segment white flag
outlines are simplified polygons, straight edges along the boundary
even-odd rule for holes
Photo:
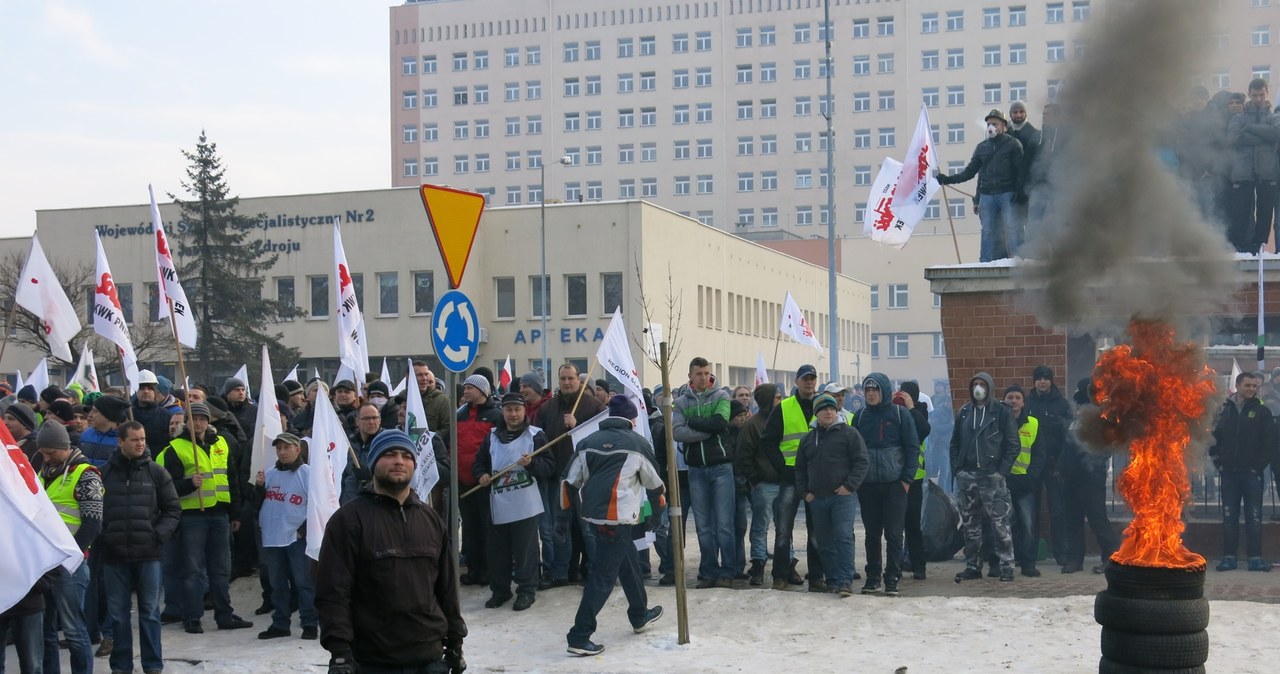
[[[804,315],[789,292],[787,292],[785,297],[782,318],[779,330],[800,343],[809,345],[815,348],[819,353],[823,353],[823,348],[805,319]]]
[[[6,450],[0,457],[0,579],[0,612],[7,610],[21,600],[44,573],[60,565],[73,573],[85,559],[67,527],[62,521],[25,455],[17,446],[9,431],[0,423],[0,438]]]
[[[407,386],[405,432],[415,441],[417,448],[417,455],[413,480],[411,485],[420,500],[426,502],[433,487],[440,479],[438,466],[432,445],[432,439],[435,434],[430,431],[421,394],[417,386]],[[410,373],[412,370],[412,359],[407,360]],[[407,375],[401,384],[404,385],[407,380]]]
[[[386,357],[382,358],[382,363],[380,377],[380,381],[390,386],[391,380]]]
[[[275,385],[272,376],[267,346],[263,344],[262,349],[262,361],[260,385],[260,397],[258,401],[257,416],[253,433],[253,440],[249,480],[254,482],[259,471],[263,471],[272,464],[270,457],[274,454],[273,447],[274,439],[284,430],[281,422],[279,404],[275,396]]]
[[[610,415],[607,409],[589,419],[575,426],[570,432],[570,442],[574,446],[583,439],[593,433],[599,430],[600,423]],[[647,421],[637,418],[637,428],[642,425],[648,427]]]
[[[123,315],[116,288],[99,235],[95,230],[94,234],[97,250],[93,320],[94,331],[116,345],[122,362],[131,392],[136,392],[138,377],[137,359],[132,344],[128,326]]]
[[[295,365],[289,373],[284,377],[283,381],[290,381],[299,382],[298,377],[298,365]]]
[[[69,341],[82,329],[77,313],[47,259],[37,236],[33,235],[31,249],[16,286],[14,299],[16,303],[29,311],[40,319],[43,335],[53,355],[67,362],[73,360]]]
[[[1229,375],[1228,390],[1228,394],[1233,396],[1237,391],[1237,387],[1236,383],[1237,379],[1242,372],[1242,370],[1236,358],[1233,357],[1231,374]]]
[[[350,445],[341,423],[327,396],[319,394],[316,398],[311,439],[308,444],[310,470],[308,483],[307,512],[306,554],[313,559],[318,559],[325,528],[331,516],[339,508],[340,482],[350,451]]]
[[[25,387],[25,381],[23,376],[21,370],[15,370],[16,381],[14,390],[19,391]]]
[[[351,381],[353,385],[356,383],[354,372],[346,363],[340,363],[338,371],[331,386],[336,385],[339,381],[346,380]]]
[[[905,246],[915,227],[923,217],[927,204],[920,206],[911,205],[898,208],[892,205],[895,182],[902,172],[902,164],[892,158],[886,157],[872,187],[864,217],[864,234],[876,241],[900,249]]]
[[[639,413],[637,419],[636,430],[645,437],[651,439],[649,427],[647,421],[649,412],[644,403],[643,390],[628,343],[620,307],[616,307],[603,339],[596,355],[596,359],[608,374],[612,375],[620,381],[627,390],[628,397],[635,405]]]
[[[508,354],[505,362],[498,376],[500,388],[505,392],[510,392],[513,378],[512,368],[510,355]]]
[[[769,383],[769,378],[762,352],[758,352],[758,357],[755,375],[754,385],[758,387],[763,384]]]
[[[173,326],[174,334],[180,343],[190,348],[196,348],[197,338],[197,330],[192,310],[180,282],[163,227],[163,222],[154,195],[152,187],[148,185],[152,218],[155,232],[156,258],[160,297],[161,301],[157,308],[158,315],[154,319],[162,321],[167,318],[170,305],[175,322]]]
[[[391,397],[395,397],[399,395],[403,390],[404,392],[407,382],[407,376],[404,376],[399,382],[390,392]]]
[[[233,376],[245,384],[247,400],[251,402],[254,400],[247,371],[247,364],[242,364]]]
[[[82,348],[81,355],[74,374],[72,378],[72,382],[78,382],[85,393],[99,391],[98,379],[92,351],[86,342]]]
[[[911,213],[918,209],[922,214],[930,199],[941,188],[935,177],[938,167],[938,162],[932,136],[931,128],[926,107],[922,104],[921,110],[917,125],[903,162],[903,169],[895,182],[892,203],[893,209],[901,213]]]
[[[335,289],[337,301],[338,351],[340,362],[349,366],[354,374],[353,381],[363,383],[365,374],[368,370],[368,351],[364,333],[362,312],[356,297],[354,285],[347,262],[342,242],[339,225],[334,225],[334,255],[337,284]]]
[[[37,395],[50,385],[50,381],[48,367],[47,358],[42,358],[31,371],[25,383],[34,387]]]

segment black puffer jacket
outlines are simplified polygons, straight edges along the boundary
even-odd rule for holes
[[[991,138],[983,140],[975,149],[970,161],[962,171],[955,175],[939,175],[938,182],[945,185],[963,183],[978,175],[977,195],[991,195],[1005,193],[1019,193],[1022,189],[1024,155],[1021,143],[1014,137],[1006,132]]]
[[[131,460],[118,451],[111,456],[103,472],[104,498],[103,531],[94,544],[95,551],[107,562],[130,562],[160,560],[163,555],[163,547],[176,529],[181,515],[181,507],[170,474],[147,455]]]

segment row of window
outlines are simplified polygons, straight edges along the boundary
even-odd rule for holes
[[[830,209],[825,205],[816,207],[809,205],[794,206],[790,224],[796,226],[809,226],[814,224],[814,215],[815,209],[819,216],[817,224],[826,226],[830,221]],[[738,228],[749,228],[756,227],[756,208],[738,208],[735,223]],[[775,207],[765,207],[760,210],[759,227],[770,228],[779,226],[779,209]],[[964,219],[966,211],[965,201],[962,197],[948,200],[951,219]],[[928,203],[923,218],[927,220],[936,220],[942,218],[940,202],[936,199]],[[856,202],[854,206],[852,222],[863,222],[868,206],[867,202]],[[876,300],[873,287],[873,303],[872,308],[876,308]]]
[[[909,284],[889,284],[886,288],[887,309],[909,309]],[[880,308],[880,287],[877,283],[870,286],[870,309],[875,310]],[[941,308],[941,296],[936,293],[931,293],[932,301],[932,308],[937,309]]]
[[[782,304],[708,286],[699,285],[696,290],[696,325],[701,328],[720,330],[747,335],[770,337],[775,333],[783,311]],[[846,319],[837,319],[839,350],[864,350],[869,346],[870,328],[868,324]],[[828,314],[803,310],[804,317],[815,333],[824,336],[828,334]]]
[[[870,351],[872,359],[878,359],[882,357],[893,358],[910,358],[910,343],[911,333],[871,334]],[[927,333],[932,343],[932,357],[939,358],[945,358],[946,354],[942,332],[935,333]],[[884,353],[881,352],[881,343],[883,337],[886,347]]]
[[[588,316],[591,300],[588,290],[588,278],[586,274],[564,274],[562,278],[563,284],[564,318],[580,318]],[[619,272],[599,273],[598,282],[599,294],[598,315],[607,316],[623,305],[623,275]],[[528,276],[530,318],[550,317],[555,306],[550,287],[550,276]],[[516,281],[514,277],[494,277],[494,294],[495,320],[512,320],[517,318]]]
[[[926,12],[921,15],[921,34],[937,33],[942,25],[948,33],[965,30],[965,10],[950,10],[940,17],[939,12]],[[1026,26],[1027,20],[1026,5],[1009,6],[1005,14],[1000,7],[982,8],[982,27],[986,29],[1002,28],[1002,12],[1008,27]],[[657,51],[657,36],[617,37],[614,47],[617,58],[655,55]],[[601,61],[603,50],[600,40],[590,40],[582,42],[574,41],[562,43],[562,62]],[[736,29],[736,48],[777,45],[778,27],[771,25],[754,28],[746,27]],[[707,52],[712,50],[712,34],[709,30],[693,33],[692,41],[688,32],[672,35],[671,52],[675,54],[689,53],[691,45],[694,51]],[[831,27],[830,22],[804,22],[791,25],[793,44],[807,44],[815,38],[821,42],[826,41]],[[489,69],[489,54],[487,50],[451,53],[453,72]],[[535,65],[542,63],[540,46],[525,47],[523,60],[520,47],[504,48],[503,67],[516,67],[522,64]],[[896,32],[896,17],[888,16],[875,18],[875,36],[892,37]],[[1064,23],[1066,8],[1064,2],[1051,2],[1046,7],[1046,24]],[[872,20],[868,18],[852,19],[852,38],[859,39],[871,37]],[[1087,21],[1090,13],[1090,0],[1073,0],[1071,4],[1072,20],[1079,22]],[[428,74],[438,72],[437,55],[423,55],[421,62],[421,73]],[[402,75],[418,75],[418,58],[405,56],[402,62]]]

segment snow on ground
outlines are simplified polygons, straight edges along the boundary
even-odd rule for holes
[[[1048,598],[1011,596],[1010,587],[993,580],[974,581],[987,596],[947,596],[959,588],[949,579],[961,566],[953,562],[931,565],[928,581],[904,581],[902,597],[860,596],[844,599],[800,591],[780,592],[767,589],[689,590],[691,644],[677,646],[675,590],[649,585],[650,602],[664,605],[665,616],[645,634],[633,635],[625,615],[625,601],[619,588],[601,613],[595,640],[607,646],[602,656],[572,659],[564,653],[564,635],[572,622],[581,590],[562,588],[540,593],[536,604],[528,612],[483,608],[488,589],[463,588],[463,611],[471,633],[464,646],[470,672],[847,672],[890,674],[905,666],[908,673],[1097,672],[1100,628],[1092,618],[1092,594]],[[212,616],[206,616],[206,635],[188,636],[176,625],[165,626],[163,635],[166,671],[174,674],[325,673],[328,654],[315,642],[301,641],[295,617],[294,638],[260,641],[255,636],[269,621],[249,615],[258,603],[256,579],[243,579],[233,583],[233,602],[240,614],[255,619],[255,628],[231,632],[213,630]],[[1273,604],[1235,601],[1213,601],[1209,672],[1275,672],[1274,663],[1266,664],[1280,626],[1280,613]],[[1058,574],[1051,565],[1042,579],[1017,579],[1012,588],[1026,595],[1035,583],[1053,581]],[[12,648],[6,656],[9,672],[19,671]],[[106,659],[96,660],[96,671],[108,671]],[[63,671],[71,671],[63,650]]]

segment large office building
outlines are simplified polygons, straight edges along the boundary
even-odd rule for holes
[[[620,308],[642,382],[649,387],[661,382],[658,370],[648,358],[650,335],[669,341],[675,351],[671,380],[683,384],[691,357],[708,358],[722,384],[753,384],[757,359],[764,354],[771,379],[788,385],[800,363],[813,363],[825,381],[837,357],[842,382],[854,384],[856,373],[845,364],[870,359],[870,287],[845,275],[837,277],[839,345],[827,344],[827,270],[639,200],[489,208],[483,214],[461,288],[476,303],[481,342],[475,363],[498,370],[510,356],[516,376],[539,368],[544,352],[552,369],[567,361],[589,370],[615,309]],[[331,380],[338,370],[338,332],[334,286],[333,227],[340,226],[353,283],[364,314],[373,371],[388,357],[393,379],[405,372],[405,358],[434,357],[430,335],[433,307],[450,284],[417,189],[394,189],[241,199],[239,213],[258,214],[248,238],[279,254],[274,266],[263,275],[263,296],[301,308],[301,316],[267,328],[301,351],[303,374],[314,368]],[[148,204],[37,211],[37,234],[56,269],[93,269],[96,229],[114,273],[118,296],[136,339],[149,329],[167,332],[167,321],[155,321],[157,302],[153,234]],[[792,294],[825,347],[823,354],[777,334],[786,292]],[[160,339],[139,358],[143,365],[172,377],[176,363],[171,341]],[[0,372],[29,371],[43,354],[11,344],[4,352]],[[92,289],[89,275],[71,297],[89,326]],[[0,255],[25,259],[31,239],[0,239]],[[160,205],[171,238],[186,230],[173,203]],[[110,349],[99,338],[97,348],[102,370],[116,368]],[[543,309],[542,242],[546,241],[546,305]],[[54,380],[65,378],[67,368],[54,365]],[[274,363],[282,373],[293,364]],[[594,377],[606,377],[597,365]]]
[[[977,260],[978,220],[968,197],[949,192],[950,223],[939,199],[904,251],[887,250],[861,236],[868,191],[883,157],[903,158],[922,103],[928,110],[941,162],[952,172],[965,164],[981,136],[985,112],[1025,100],[1038,127],[1041,109],[1064,86],[1065,68],[1088,48],[1080,33],[1087,22],[1105,20],[1110,0],[830,0],[830,24],[826,24],[822,0],[751,0],[594,2],[590,0],[422,0],[390,8],[390,132],[392,185],[447,184],[486,193],[494,205],[536,204],[548,202],[639,198],[754,240],[825,238],[827,230],[827,111],[834,127],[836,229],[844,271],[873,287],[871,363],[842,364],[842,371],[880,369],[896,379],[945,379],[945,353],[937,306],[922,275],[928,265]],[[1274,0],[1218,0],[1220,24],[1205,29],[1210,51],[1201,73],[1184,85],[1242,91],[1252,77],[1270,78],[1280,13]],[[825,42],[829,28],[832,41],[832,98],[826,99]]]

